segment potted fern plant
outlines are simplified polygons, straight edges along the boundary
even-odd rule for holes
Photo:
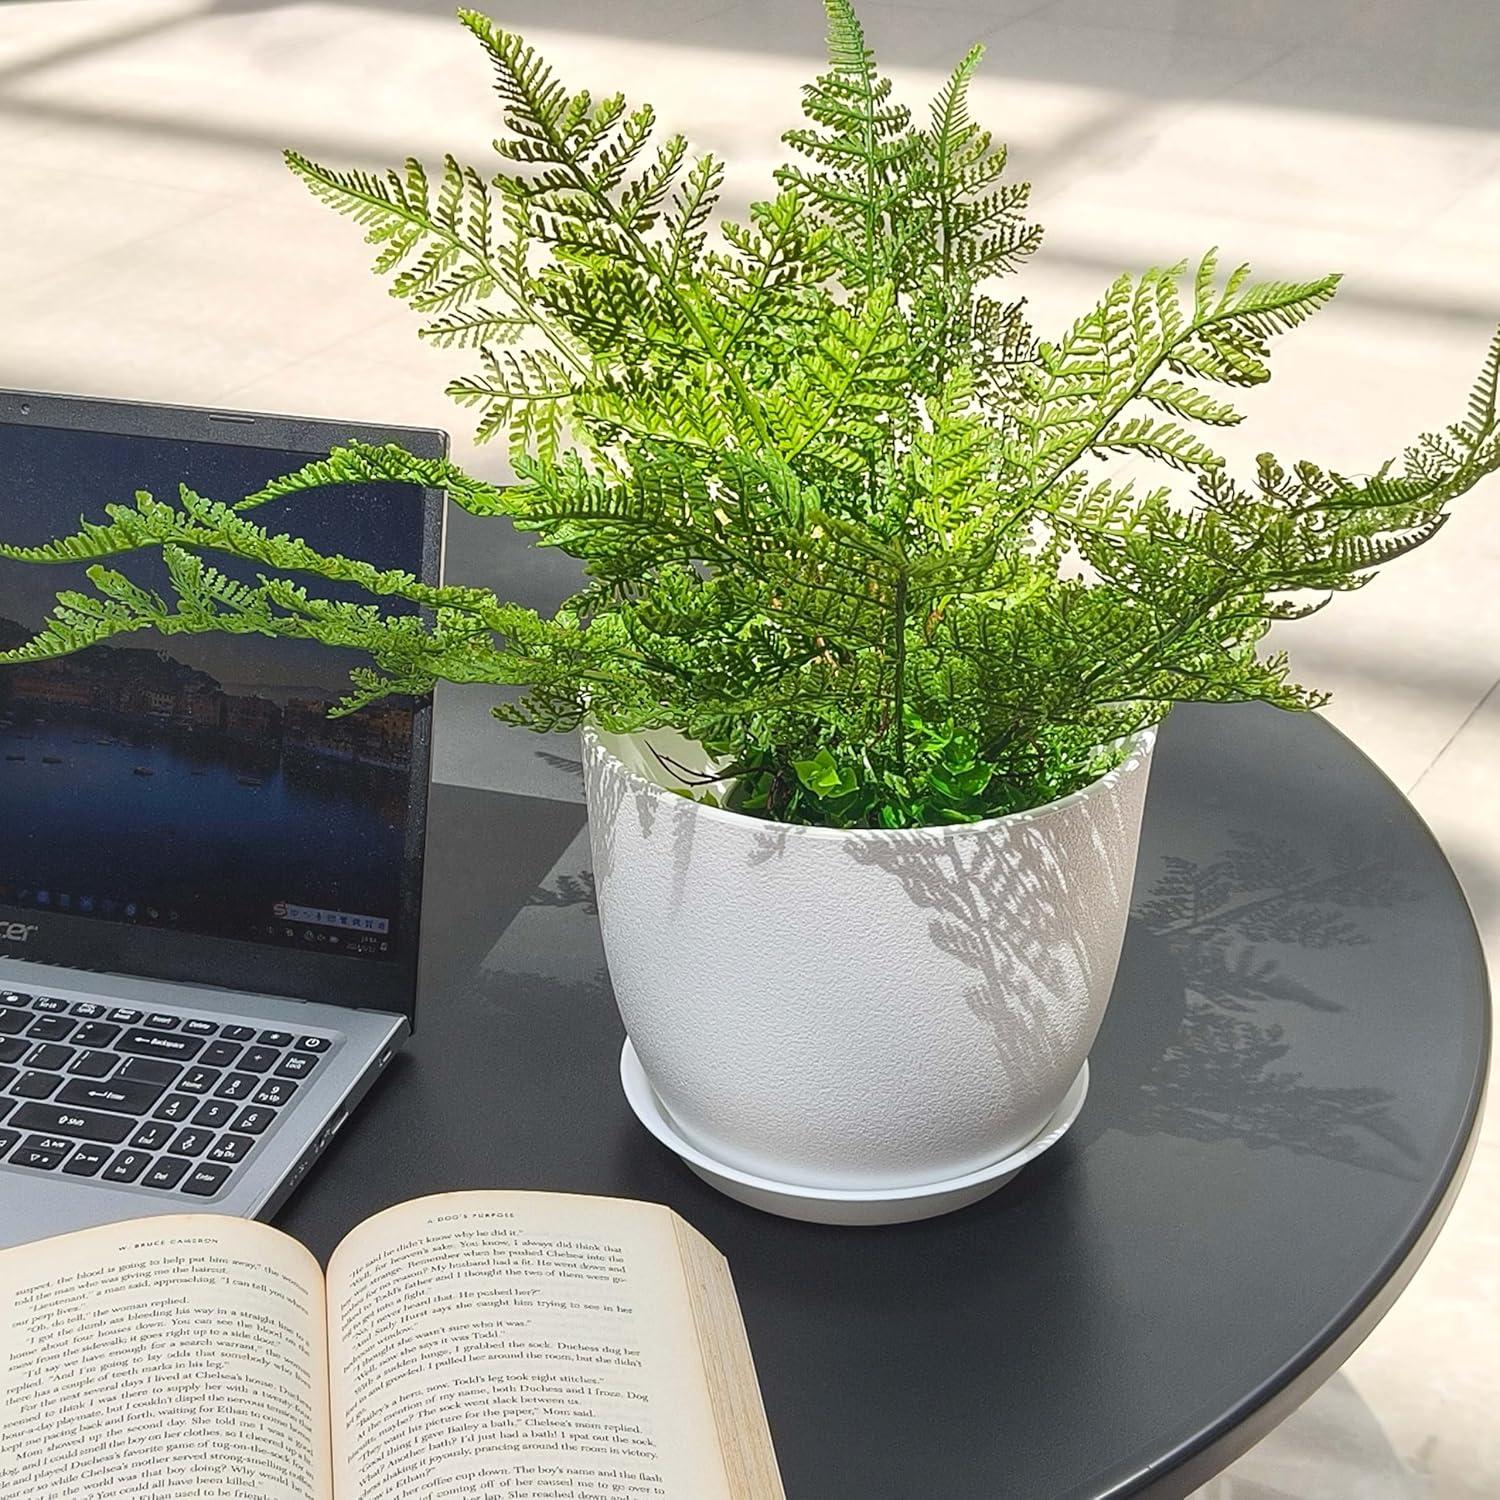
[[[472,11],[460,16],[490,60],[504,118],[497,171],[448,159],[379,176],[286,159],[315,195],[362,226],[395,293],[424,315],[423,336],[477,358],[449,392],[480,413],[480,437],[507,434],[515,483],[497,485],[391,447],[348,446],[246,498],[138,496],[47,547],[2,549],[12,559],[90,562],[91,591],[64,592],[41,634],[2,659],[34,662],[128,632],[250,631],[322,641],[364,653],[342,712],[449,680],[520,688],[496,715],[539,730],[582,728],[601,923],[636,1080],[688,1159],[740,1195],[812,1217],[910,1218],[977,1197],[1064,1126],[1109,994],[1122,940],[1155,726],[1177,700],[1314,708],[1323,700],[1257,647],[1270,622],[1309,613],[1440,530],[1448,503],[1498,466],[1496,340],[1462,420],[1360,478],[1262,456],[1253,474],[1232,475],[1209,438],[1238,420],[1232,393],[1268,379],[1268,343],[1330,300],[1336,276],[1289,284],[1220,276],[1215,257],[1121,278],[1060,336],[1039,340],[997,284],[1039,244],[1000,147],[970,118],[967,99],[980,48],[963,57],[922,119],[895,101],[847,0],[828,0],[829,61],[785,139],[796,155],[744,222],[713,223],[724,167],[657,128],[651,107],[567,89],[522,39]],[[470,587],[435,587],[279,536],[258,515],[302,490],[383,480],[439,486],[468,511],[500,517],[584,561],[587,585],[549,618]],[[103,559],[145,548],[163,554],[171,591],[146,591]],[[1115,459],[1151,460],[1176,474],[1176,489],[1110,474]],[[258,583],[234,582],[210,562],[221,553],[258,565]],[[323,596],[318,580],[362,588],[364,605]]]

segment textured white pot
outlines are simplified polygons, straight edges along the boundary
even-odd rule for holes
[[[650,745],[680,763],[701,767],[702,755],[673,735],[615,736],[585,729],[583,741],[593,859],[606,955],[619,1008],[650,1085],[686,1139],[722,1163],[780,1182],[835,1189],[898,1188],[945,1181],[1004,1158],[1040,1132],[1078,1075],[1101,1024],[1123,942],[1154,732],[1138,736],[1125,763],[1095,784],[1041,808],[975,824],[912,830],[833,830],[774,823],[698,804],[668,790]]]

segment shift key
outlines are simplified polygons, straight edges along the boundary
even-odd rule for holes
[[[135,1126],[135,1121],[125,1116],[78,1108],[63,1108],[50,1103],[31,1102],[22,1106],[10,1123],[27,1130],[109,1144],[119,1143]]]
[[[130,1115],[143,1114],[153,1106],[163,1093],[163,1086],[139,1081],[100,1081],[77,1078],[66,1083],[54,1100],[58,1104],[113,1111]]]
[[[177,1061],[192,1060],[204,1045],[203,1039],[190,1035],[133,1028],[126,1031],[114,1044],[113,1050],[130,1055],[156,1057]]]

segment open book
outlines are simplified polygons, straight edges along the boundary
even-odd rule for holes
[[[325,1277],[311,1253],[276,1229],[210,1214],[127,1221],[0,1252],[0,1494],[8,1500],[684,1500],[782,1500],[783,1494],[737,1300],[724,1258],[668,1208],[629,1201],[535,1193],[459,1193],[426,1198],[389,1209],[357,1227],[333,1254]]]

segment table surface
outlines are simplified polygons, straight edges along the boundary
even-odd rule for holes
[[[1259,707],[1178,708],[1163,730],[1149,798],[1130,925],[1115,995],[1092,1058],[1092,1093],[1071,1135],[992,1199],[948,1218],[879,1230],[844,1230],[771,1219],[713,1193],[638,1127],[616,1082],[623,1031],[613,1004],[593,906],[584,810],[578,801],[439,786],[434,794],[426,970],[417,1036],[278,1220],[323,1257],[360,1220],[390,1203],[441,1190],[508,1187],[616,1195],[668,1202],[727,1253],[740,1293],[790,1500],[1087,1500],[1126,1495],[1181,1496],[1225,1464],[1327,1377],[1404,1285],[1457,1189],[1477,1125],[1489,1040],[1487,984],[1480,946],[1455,878],[1424,825],[1382,774],[1322,720]]]

